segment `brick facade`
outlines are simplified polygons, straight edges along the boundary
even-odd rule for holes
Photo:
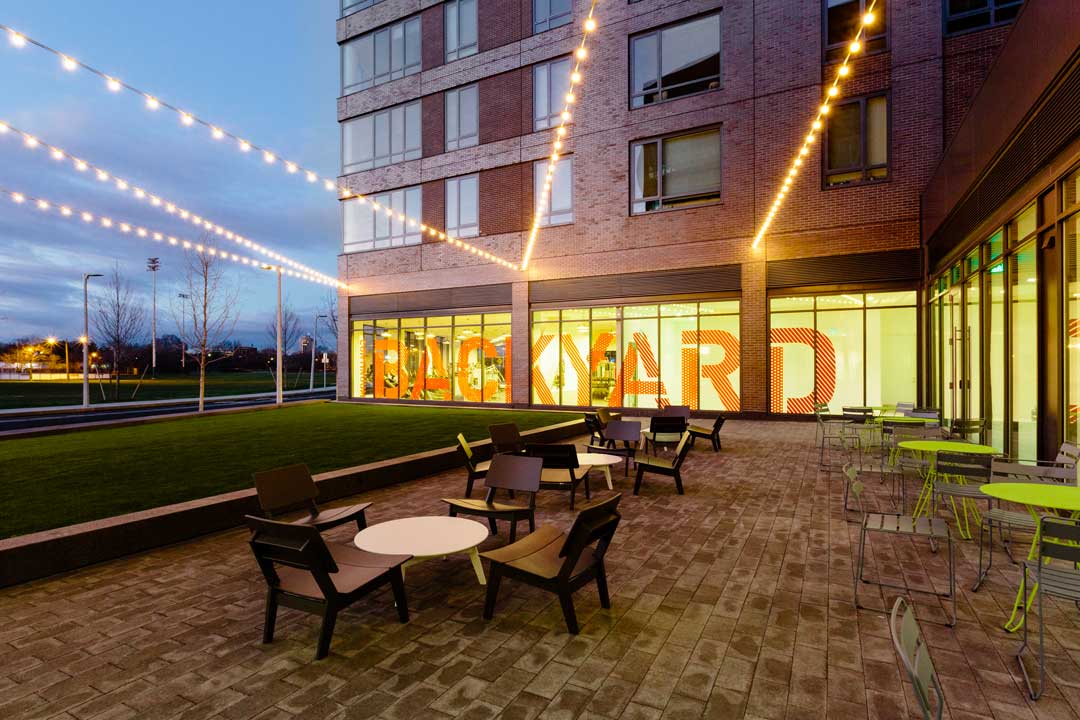
[[[514,397],[521,395],[527,360],[519,352],[519,312],[527,312],[529,281],[734,264],[742,265],[742,410],[765,411],[768,404],[767,261],[917,248],[919,244],[919,195],[940,157],[950,126],[966,107],[1004,31],[995,29],[942,39],[940,0],[889,4],[889,49],[855,60],[842,97],[884,92],[890,99],[889,179],[871,185],[825,188],[819,143],[760,249],[753,251],[749,244],[837,66],[822,62],[821,2],[798,1],[644,0],[601,5],[566,150],[574,154],[574,224],[542,230],[527,275],[495,266],[440,243],[350,255],[342,265],[343,275],[370,294],[514,282]],[[423,73],[396,82],[393,97],[381,86],[339,100],[339,118],[351,117],[354,110],[424,96],[424,160],[406,163],[412,182],[424,182],[424,220],[441,227],[442,197],[428,201],[440,179],[481,171],[479,247],[516,261],[524,249],[532,204],[531,163],[550,153],[551,131],[532,132],[532,65],[569,54],[577,44],[587,3],[576,2],[574,23],[534,36],[531,29],[531,0],[480,0],[480,51],[473,57],[442,63],[442,5],[423,0]],[[721,11],[721,86],[715,90],[637,109],[628,107],[629,38],[634,34],[715,10]],[[722,198],[715,204],[644,215],[630,214],[630,145],[634,140],[716,126],[722,137]],[[441,95],[445,89],[480,82],[480,146],[442,154]],[[344,178],[352,188],[372,190],[406,177],[383,168]],[[401,17],[421,10],[415,0],[388,0],[378,5],[380,17]],[[339,41],[364,24],[351,16],[339,22]]]

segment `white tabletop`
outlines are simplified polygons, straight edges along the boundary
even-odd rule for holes
[[[617,456],[609,454],[597,453],[578,453],[577,457],[579,465],[600,466],[614,465],[624,462],[623,456]]]
[[[359,549],[377,554],[408,554],[418,558],[438,556],[462,552],[478,545],[488,537],[489,533],[487,526],[469,519],[444,516],[424,516],[398,519],[375,524],[356,534],[354,542]]]

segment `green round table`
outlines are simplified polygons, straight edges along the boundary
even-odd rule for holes
[[[1070,513],[1075,517],[1080,514],[1080,487],[1073,485],[1048,485],[1032,483],[1002,483],[986,483],[980,487],[981,492],[989,497],[1008,502],[1024,505],[1037,524],[1045,510],[1056,510]],[[1015,633],[1023,624],[1023,616],[1017,618],[1020,608],[1025,604],[1029,609],[1037,588],[1033,586],[1029,598],[1023,598],[1023,583],[1018,588],[1012,614],[1005,625],[1005,629]],[[1028,557],[1029,560],[1037,560],[1040,540],[1039,533],[1035,532]]]
[[[962,454],[987,455],[1000,454],[995,447],[959,441],[929,440],[909,440],[898,443],[898,448],[911,451],[927,453],[952,452]]]

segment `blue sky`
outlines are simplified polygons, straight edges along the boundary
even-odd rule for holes
[[[340,68],[334,30],[339,0],[186,0],[177,4],[137,0],[5,0],[0,6],[0,22],[157,96],[332,178],[339,169],[339,132],[335,117]],[[231,143],[212,141],[205,129],[184,127],[173,112],[149,111],[134,93],[107,93],[100,78],[84,71],[66,72],[54,56],[29,45],[18,50],[0,37],[0,119],[326,274],[335,275],[340,242],[340,215],[334,195],[287,174],[279,164],[267,167],[257,153],[240,154]],[[169,298],[175,297],[183,260],[182,250],[75,222],[0,198],[0,318],[0,340],[51,335],[74,337],[81,333],[83,272],[108,272],[115,262],[149,302],[150,274],[144,269],[147,256],[160,256],[163,268],[158,274],[159,334],[172,332]],[[191,225],[49,157],[47,150],[27,150],[16,135],[0,135],[0,186],[194,240]],[[230,266],[229,279],[242,288],[236,339],[268,346],[266,327],[274,313],[275,289],[273,274]],[[324,286],[285,278],[285,296],[303,319],[334,292]]]

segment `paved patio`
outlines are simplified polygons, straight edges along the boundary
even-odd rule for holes
[[[318,619],[283,609],[273,645],[260,645],[264,587],[240,529],[0,592],[0,717],[6,718],[401,718],[905,718],[919,715],[891,646],[884,612],[894,597],[868,586],[862,602],[880,611],[853,609],[851,567],[859,529],[842,515],[840,478],[817,473],[812,424],[732,422],[725,427],[723,453],[715,455],[700,444],[683,467],[687,494],[680,498],[667,478],[648,479],[640,497],[630,495],[631,483],[616,474],[623,518],[608,556],[613,608],[603,612],[591,587],[575,596],[582,634],[567,636],[555,597],[504,580],[494,621],[481,619],[483,593],[464,555],[411,568],[406,579],[412,622],[399,625],[387,592],[362,601],[341,616],[329,659],[313,662]],[[1015,593],[1018,570],[1002,561],[978,594],[970,592],[978,549],[971,543],[959,544],[960,620],[955,630],[933,623],[945,619],[944,607],[933,596],[915,596],[953,719],[1080,717],[1080,611],[1070,603],[1052,604],[1047,627],[1054,679],[1039,702],[1028,702],[1012,654],[1018,640],[1002,629]],[[368,494],[370,522],[411,515],[445,513],[439,498],[463,491],[463,473],[453,472]],[[874,539],[868,572],[906,578],[913,587],[946,588],[944,553],[934,555],[922,544]],[[538,522],[570,525],[565,494],[544,492],[540,497]],[[884,498],[884,487],[870,481],[871,502]],[[332,537],[347,542],[352,533],[340,528]],[[505,535],[488,539],[483,549],[503,543]],[[604,487],[598,472],[592,486]]]

